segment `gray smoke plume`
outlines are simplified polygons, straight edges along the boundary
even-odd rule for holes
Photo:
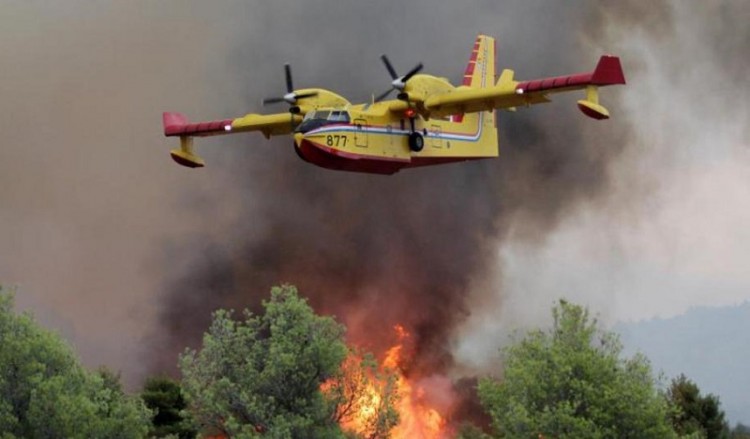
[[[490,355],[503,341],[503,336],[520,327],[537,326],[549,320],[549,307],[561,296],[589,305],[606,323],[678,315],[694,305],[729,305],[750,299],[750,277],[746,262],[750,257],[750,186],[747,179],[750,174],[750,90],[745,73],[750,63],[745,53],[750,45],[750,3],[739,1],[700,2],[603,2],[587,11],[592,14],[581,40],[590,51],[611,50],[623,57],[629,82],[618,99],[613,121],[599,142],[586,134],[590,125],[581,126],[588,145],[610,149],[614,143],[624,150],[608,167],[608,188],[573,209],[537,243],[513,232],[500,244],[495,274],[476,279],[470,304],[472,315],[455,334],[454,354],[466,369],[491,370],[498,357]]]
[[[166,238],[191,227],[196,222],[183,214],[170,188],[200,188],[216,180],[204,175],[188,182],[164,158],[160,145],[160,111],[168,105],[182,105],[190,111],[200,110],[202,105],[222,103],[222,96],[208,89],[184,91],[184,84],[223,79],[221,73],[207,74],[208,66],[223,62],[223,57],[210,54],[227,41],[205,41],[206,20],[214,16],[209,7],[193,16],[175,9],[176,3],[128,2],[95,5],[88,2],[35,1],[31,2],[3,2],[0,18],[0,198],[0,282],[19,285],[18,302],[21,308],[31,308],[42,322],[62,332],[74,344],[88,365],[105,364],[124,371],[126,381],[132,384],[148,372],[140,356],[148,354],[143,343],[158,313],[155,306],[164,268],[153,265]],[[186,47],[201,51],[204,60],[197,66]]]

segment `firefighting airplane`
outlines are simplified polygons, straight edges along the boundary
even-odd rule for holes
[[[264,100],[263,105],[286,102],[291,105],[288,112],[269,114],[248,114],[239,118],[196,123],[191,123],[180,113],[163,112],[164,135],[180,137],[180,148],[171,150],[171,157],[181,165],[193,168],[205,166],[204,160],[194,152],[193,138],[255,131],[259,131],[266,137],[292,134],[296,151],[302,159],[324,168],[366,173],[393,174],[404,168],[409,168],[478,159],[497,157],[499,151],[495,109],[514,110],[518,107],[549,102],[549,94],[585,89],[585,98],[577,102],[579,108],[585,115],[598,120],[610,118],[608,110],[599,103],[598,87],[626,83],[619,59],[613,56],[602,56],[594,70],[590,72],[519,82],[514,80],[514,71],[506,69],[495,82],[495,39],[485,35],[478,35],[460,87],[452,86],[447,79],[419,73],[422,69],[421,63],[402,76],[398,75],[386,55],[381,57],[392,80],[390,89],[368,103],[352,104],[334,92],[320,88],[294,89],[290,67],[285,65],[287,93],[283,96]],[[394,91],[398,91],[396,100],[384,100]]]

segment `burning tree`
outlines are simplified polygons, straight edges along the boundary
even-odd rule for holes
[[[389,437],[390,431],[399,421],[399,415],[396,406],[400,397],[397,392],[396,385],[396,375],[389,370],[379,370],[377,363],[372,355],[368,353],[362,353],[354,348],[342,364],[339,374],[335,377],[322,384],[321,389],[324,393],[334,404],[336,408],[333,414],[335,422],[351,435],[367,438],[382,438]]]
[[[397,420],[393,407],[396,396],[388,387],[372,381],[376,378],[391,381],[388,375],[374,375],[375,370],[369,355],[349,349],[344,341],[344,327],[331,318],[316,315],[304,299],[299,297],[294,286],[273,287],[270,300],[263,302],[264,313],[256,316],[246,310],[242,321],[232,319],[232,312],[221,310],[214,313],[212,322],[199,351],[189,350],[180,357],[180,366],[183,376],[183,385],[190,410],[202,430],[207,433],[235,437],[334,438],[353,437],[386,437]],[[371,411],[364,428],[344,433],[346,423],[364,408]]]
[[[396,335],[395,343],[383,354],[382,360],[379,365],[371,355],[363,355],[353,351],[344,363],[341,377],[334,383],[324,385],[325,390],[333,395],[341,395],[346,402],[340,405],[335,418],[347,432],[368,438],[419,439],[444,439],[453,436],[453,430],[448,427],[445,412],[450,404],[438,404],[427,396],[427,391],[444,393],[445,389],[434,382],[429,386],[404,372],[409,362],[409,347],[410,335],[403,326],[397,325],[393,328]]]

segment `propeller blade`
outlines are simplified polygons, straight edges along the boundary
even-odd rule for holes
[[[285,101],[284,97],[276,97],[272,98],[269,98],[263,99],[262,104],[265,105],[283,102]]]
[[[301,99],[311,97],[317,96],[318,94],[319,93],[314,91],[312,92],[311,92],[295,94],[295,98],[297,99]]]
[[[379,102],[386,98],[387,96],[391,94],[394,90],[395,89],[391,88],[377,97],[375,98],[375,102]]]
[[[292,79],[291,68],[289,64],[285,64],[284,66],[287,90],[288,93],[292,93],[294,89]]]
[[[405,83],[406,82],[413,76],[423,69],[423,65],[421,62],[418,64],[411,70],[405,75],[404,74],[403,78],[400,80]]]
[[[301,99],[319,95],[317,91],[311,91],[303,93],[296,93],[294,92],[291,68],[290,64],[284,64],[285,80],[287,92],[284,96],[268,98],[262,100],[262,104],[265,105],[285,102],[294,106],[300,98]],[[299,107],[292,107],[289,111],[293,113],[299,112]]]
[[[382,56],[381,54],[381,59],[385,65],[392,79],[394,79],[394,80],[398,78],[398,76],[395,70],[390,62],[388,58],[384,53]]]

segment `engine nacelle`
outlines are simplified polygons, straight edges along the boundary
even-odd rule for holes
[[[295,106],[299,108],[296,112],[307,112],[315,110],[319,108],[327,108],[334,107],[339,108],[351,105],[349,101],[341,96],[329,90],[318,88],[308,88],[294,91],[300,95],[311,94],[315,94],[312,96],[300,98],[295,102]]]

